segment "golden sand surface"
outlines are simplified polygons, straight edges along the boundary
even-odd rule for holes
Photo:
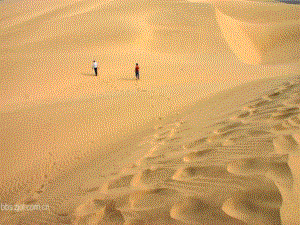
[[[300,5],[268,1],[160,0],[64,0],[58,1],[2,0],[0,4],[0,78],[0,153],[0,205],[0,224],[158,224],[271,224],[300,225],[299,129],[300,125],[299,111],[300,97],[299,69]],[[135,80],[134,71],[135,62],[140,64],[140,80]],[[98,76],[93,75],[92,60],[99,62]],[[18,211],[8,206],[24,207]]]

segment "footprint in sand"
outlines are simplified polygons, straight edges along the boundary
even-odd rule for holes
[[[280,96],[282,94],[281,91],[276,91],[272,93],[267,96],[272,99],[272,98],[276,98]]]
[[[299,131],[300,127],[296,126],[292,126],[288,121],[283,121],[283,122],[272,125],[269,131],[274,134],[277,135],[288,135]]]
[[[201,160],[203,160],[203,157],[205,157],[209,155],[211,153],[215,151],[215,149],[205,149],[203,150],[197,151],[190,153],[183,157],[183,161],[186,162],[191,162]]]
[[[210,143],[218,143],[223,145],[224,146],[229,146],[233,145],[239,141],[240,141],[248,137],[248,133],[246,129],[233,129],[235,130],[230,130],[226,132],[218,134],[213,134],[213,135],[208,137],[207,140]]]
[[[156,127],[155,126],[155,130],[160,130],[165,127],[162,127],[164,126],[159,125]]]
[[[35,199],[33,195],[32,197],[27,198],[23,203],[26,205],[30,205],[35,203],[39,200],[37,199]]]
[[[201,167],[191,166],[187,167],[183,167],[178,169],[172,177],[173,181],[174,180],[182,181],[191,179],[195,177],[197,177],[200,172]]]
[[[281,90],[278,90],[274,91],[270,94],[265,95],[262,97],[263,99],[268,101],[272,101],[279,98],[282,94],[283,94]]]
[[[186,145],[185,147],[188,149],[194,148],[200,145],[201,145],[207,141],[207,137],[203,137],[205,138],[201,138],[194,141]]]
[[[257,109],[261,107],[269,105],[271,102],[271,101],[263,99],[258,101],[252,105],[248,106],[250,109]]]
[[[232,122],[234,123],[230,123],[224,127],[222,127],[214,131],[214,133],[219,134],[221,134],[237,128],[243,126],[243,123],[241,122]]]
[[[157,138],[156,141],[159,142],[160,142],[166,139],[168,137],[159,137],[161,138]]]
[[[250,130],[249,129],[248,134],[253,137],[258,137],[266,135],[270,135],[272,133],[264,130]]]
[[[236,115],[230,118],[232,120],[241,120],[246,118],[250,116],[251,114],[251,112],[249,111],[243,111],[241,112],[240,112]]]
[[[67,213],[58,213],[56,214],[60,217],[68,217],[70,215]]]
[[[117,189],[126,188],[130,186],[133,175],[126,175],[124,176],[120,176],[110,179],[102,186],[101,191],[102,193],[106,193],[106,194]]]
[[[290,89],[290,97],[299,96],[300,89],[300,85],[298,84],[294,84]]]
[[[35,191],[36,193],[41,194],[43,193],[45,188],[45,184],[42,184],[39,189]],[[47,175],[44,175],[45,178],[47,178]]]
[[[95,187],[91,188],[84,190],[84,193],[89,193],[94,192],[99,190],[99,187]]]
[[[31,205],[36,203],[37,202],[38,202],[40,195],[39,193],[35,192],[32,193],[26,196],[19,200],[17,204],[21,205],[25,204],[23,205]]]
[[[231,178],[235,176],[233,175],[227,171],[224,167],[220,166],[190,166],[186,167],[182,167],[177,170],[172,177],[173,180],[184,181],[191,179],[192,180],[195,178],[207,180],[206,179],[214,180],[215,179],[219,179],[223,180]]]
[[[176,133],[181,134],[188,131],[193,129],[190,124],[189,126],[188,123],[184,121],[180,121],[178,126],[176,130]]]
[[[274,113],[271,114],[270,120],[271,122],[274,121],[281,121],[286,119],[290,119],[289,118],[299,114],[300,112],[298,107],[286,107],[288,108],[283,108],[279,109]]]
[[[145,189],[150,189],[159,187],[160,185],[164,183],[164,181],[171,178],[175,171],[176,170],[170,169],[162,169],[158,168],[153,170],[149,169],[143,170],[137,173],[133,178],[131,182],[131,186],[136,188]]]
[[[156,189],[140,190],[135,191],[129,195],[129,207],[134,210],[136,211],[147,210],[160,209],[164,208],[169,207],[173,204],[179,199],[182,198],[179,193],[175,190],[173,190],[165,188],[154,188]]]
[[[288,119],[288,121],[292,126],[300,127],[300,120],[299,115],[296,115],[291,117]]]
[[[173,143],[177,142],[183,138],[180,137],[175,137],[168,140],[169,143]]]
[[[299,85],[298,85],[295,83],[288,82],[284,84],[280,87],[279,86],[279,90],[283,93],[287,93],[294,90],[295,88],[296,90],[298,86],[299,89]]]
[[[141,158],[137,161],[137,165],[143,167],[147,167],[152,164],[159,163],[165,160],[166,158],[165,154],[160,154],[152,156],[151,152],[150,154],[147,155]]]
[[[287,106],[288,107],[295,107],[299,106],[300,102],[300,97],[299,93],[298,93],[291,95],[289,99],[283,101],[283,104]]]
[[[41,186],[34,191],[29,194],[21,199],[19,202],[21,204],[30,205],[35,203],[39,201],[40,196],[45,190],[45,184],[42,184]],[[46,175],[43,176],[46,177]]]
[[[165,129],[167,130],[164,130],[160,132],[159,132],[156,134],[154,135],[157,137],[161,137],[167,135],[169,133],[170,133],[171,130],[169,129]]]
[[[270,106],[273,102],[273,99],[268,100],[263,98],[259,99],[260,100],[255,101],[255,103],[248,106],[247,108],[249,108],[251,110],[260,110],[264,107]]]

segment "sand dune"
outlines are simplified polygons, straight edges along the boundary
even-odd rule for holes
[[[286,5],[253,1],[247,1],[243,2],[239,1],[235,3],[227,1],[217,4],[216,9],[216,16],[224,37],[232,50],[239,59],[246,63],[252,64],[285,63],[299,60],[299,45],[300,25],[299,14],[300,10],[299,6]]]
[[[0,64],[1,128],[0,135],[1,165],[0,190],[0,202],[11,205],[48,206],[43,210],[0,210],[0,224],[179,224],[300,224],[300,178],[299,173],[300,85],[298,76],[287,76],[299,73],[299,5],[261,1],[242,1],[106,0],[39,1],[19,0],[0,1],[1,14],[0,21]],[[141,80],[135,81],[133,71],[136,61],[141,65]],[[93,76],[91,63],[95,58],[99,63],[99,77]]]
[[[134,215],[128,213],[128,209],[133,211],[140,210],[154,210],[153,207],[160,208],[170,206],[170,216],[174,219],[189,224],[210,224],[217,219],[219,224],[297,224],[299,219],[299,196],[296,190],[298,185],[296,180],[299,172],[294,172],[290,166],[289,159],[295,152],[278,152],[277,139],[282,137],[271,132],[272,123],[285,122],[289,118],[284,118],[271,123],[261,116],[265,111],[269,118],[272,114],[268,109],[275,109],[282,112],[281,103],[287,101],[289,97],[295,95],[295,91],[299,87],[299,83],[280,87],[281,91],[277,98],[264,105],[253,104],[256,101],[248,101],[229,111],[226,116],[220,116],[218,121],[226,121],[226,117],[230,120],[230,115],[239,114],[238,108],[249,107],[256,107],[257,113],[248,115],[249,121],[244,127],[222,126],[227,130],[234,130],[238,133],[246,132],[256,134],[253,136],[249,135],[242,139],[237,140],[231,147],[213,140],[211,142],[203,141],[194,147],[199,151],[190,153],[185,156],[180,153],[176,155],[177,150],[173,148],[153,151],[148,148],[153,158],[145,164],[139,164],[131,169],[133,175],[122,175],[118,181],[119,185],[114,186],[116,191],[127,186],[127,190],[122,193],[134,193],[128,200],[128,206],[123,206],[119,208],[127,216],[129,221],[138,220],[142,223],[147,223],[145,219],[134,219]],[[155,133],[157,134],[155,142],[165,145],[171,145],[173,136],[168,136],[163,140],[156,139],[170,132],[170,123],[167,123]],[[221,126],[216,123],[210,126],[208,121],[207,126],[201,127],[203,132],[207,131],[206,137],[212,134],[216,127]],[[192,110],[186,118],[178,117],[182,121],[189,123],[195,118],[198,112]],[[186,139],[193,131],[189,130],[182,138]],[[275,96],[269,91],[264,92],[269,96]],[[274,146],[267,144],[270,140],[274,141]],[[255,154],[255,145],[260,146]],[[174,150],[171,158],[167,155]],[[213,145],[214,149],[205,150]],[[166,157],[154,157],[162,154]],[[235,92],[242,93],[243,89]],[[154,140],[148,137],[148,141]],[[177,130],[181,127],[177,125]],[[234,154],[234,158],[229,157]],[[144,186],[145,182],[149,184]]]
[[[1,98],[5,105],[20,106],[19,101],[26,105],[34,105],[43,101],[63,100],[94,97],[104,93],[137,88],[132,82],[128,82],[132,77],[132,66],[137,60],[143,67],[143,78],[148,84],[140,83],[140,89],[161,89],[167,85],[193,83],[198,83],[207,90],[202,94],[226,88],[263,77],[278,76],[286,72],[290,73],[297,72],[298,68],[284,65],[276,68],[272,67],[252,67],[241,64],[227,48],[215,19],[214,7],[208,4],[198,4],[185,2],[163,1],[130,1],[125,3],[121,1],[63,1],[58,5],[45,1],[40,2],[36,8],[29,1],[22,0],[19,4],[11,4],[1,3],[7,8],[4,15],[5,19],[1,21],[1,39],[2,43],[1,54],[1,61],[5,66],[2,71]],[[101,64],[101,82],[91,76],[90,62],[96,58]],[[15,18],[14,14],[23,15],[24,11],[31,16],[20,20]],[[286,53],[298,51],[296,47],[291,51],[286,51]],[[229,72],[233,67],[235,72]]]
[[[99,179],[99,171],[101,163],[98,158],[92,157],[82,165],[88,166],[73,168],[67,179],[53,180],[34,194],[20,201],[27,204],[50,203],[57,216],[49,215],[45,212],[24,212],[11,215],[7,222],[25,221],[29,224],[33,219],[58,224],[158,224],[196,224],[212,224],[216,221],[221,224],[299,224],[299,172],[296,166],[299,162],[297,140],[297,132],[291,131],[287,137],[272,131],[273,124],[284,124],[291,118],[285,117],[275,120],[269,120],[274,113],[291,112],[298,115],[297,106],[289,108],[283,104],[297,94],[300,85],[297,77],[288,78],[290,84],[286,85],[287,78],[269,80],[258,82],[227,92],[198,104],[181,114],[167,118],[158,127],[142,138],[134,137],[129,145],[119,144],[122,153],[128,152],[126,157],[121,157],[112,175]],[[199,121],[199,117],[212,116],[209,111],[205,113],[199,110],[203,104],[216,105],[215,110],[219,111],[200,128],[192,121]],[[240,115],[245,113],[245,109],[255,109],[254,113],[250,113],[244,116],[248,121],[241,126],[228,126]],[[208,141],[209,136],[216,135],[215,130],[228,133],[225,140],[233,140],[232,146],[215,139]],[[233,100],[232,96],[240,96],[247,89],[251,90],[247,98]],[[58,194],[56,190],[63,190],[71,185],[75,187],[73,194],[66,190],[65,194]],[[259,105],[265,95],[271,97],[281,89],[277,97]],[[87,182],[78,180],[79,174],[90,174]],[[142,147],[138,155],[129,153],[138,146]],[[85,189],[77,187],[78,182],[87,185]],[[204,139],[196,145],[194,139]],[[110,152],[111,157],[116,157],[117,152]],[[246,137],[236,139],[237,133]],[[186,149],[187,143],[195,144]],[[180,129],[189,125],[192,129]],[[171,140],[180,136],[176,143]],[[293,149],[289,146],[293,139]],[[219,112],[224,107],[228,110]],[[258,88],[264,85],[264,90]],[[235,108],[228,107],[235,104]]]

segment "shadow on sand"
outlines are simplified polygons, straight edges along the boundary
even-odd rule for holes
[[[89,73],[81,73],[81,75],[86,76],[95,76],[95,74]]]
[[[129,81],[136,81],[136,78],[121,78],[118,80]]]

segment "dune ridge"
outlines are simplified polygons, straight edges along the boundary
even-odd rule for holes
[[[297,49],[299,49],[299,34],[300,23],[299,16],[300,8],[296,5],[287,5],[272,3],[268,3],[257,1],[239,1],[235,3],[229,1],[216,4],[216,17],[224,37],[232,50],[239,59],[246,63],[253,64],[272,64],[285,63],[299,60],[299,53]]]
[[[49,206],[47,210],[16,211],[0,210],[0,224],[180,224],[278,224],[299,225],[300,183],[299,164],[300,132],[299,31],[299,5],[261,1],[235,1],[113,0],[40,1],[35,4],[28,0],[9,0],[0,2],[2,13],[0,21],[0,64],[5,66],[0,70],[1,119],[0,124],[1,171],[6,175],[0,178],[0,203],[33,206]],[[136,61],[141,65],[141,81],[135,81],[133,70]],[[99,76],[95,78],[90,67],[93,59],[99,61]],[[269,79],[283,74],[296,76]],[[263,81],[249,83],[259,79]]]

